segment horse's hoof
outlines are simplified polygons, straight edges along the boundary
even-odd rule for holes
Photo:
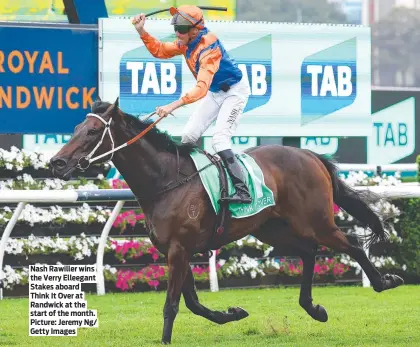
[[[162,340],[161,343],[163,345],[167,345],[171,344],[171,341],[166,341]]]
[[[231,307],[229,308],[228,309],[228,313],[233,314],[235,318],[237,321],[245,318],[249,316],[249,313],[243,309],[239,307]]]
[[[391,274],[387,274],[383,277],[387,280],[390,280],[394,286],[394,288],[404,284],[404,281],[400,276]]]
[[[316,305],[315,308],[313,318],[314,319],[321,322],[327,322],[328,320],[328,316],[327,312],[324,307],[320,305]]]
[[[385,274],[382,279],[383,285],[383,290],[392,289],[404,284],[404,280],[400,277],[397,275],[389,274]]]

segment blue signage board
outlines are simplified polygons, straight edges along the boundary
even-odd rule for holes
[[[96,26],[85,26],[64,24],[58,25],[33,24],[20,26],[0,23],[0,101],[0,133],[28,134],[33,133],[72,133],[75,126],[84,119],[97,95],[98,75],[98,34]]]

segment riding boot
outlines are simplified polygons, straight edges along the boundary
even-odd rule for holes
[[[231,203],[242,203],[247,204],[252,202],[252,199],[249,193],[248,187],[246,186],[244,174],[240,165],[237,159],[232,150],[228,149],[217,153],[221,157],[232,180],[233,185],[235,189],[235,193],[234,194],[223,199],[220,200],[225,201]]]

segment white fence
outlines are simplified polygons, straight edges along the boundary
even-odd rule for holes
[[[397,172],[406,173],[408,172],[416,174],[418,170],[418,167],[416,163],[410,164],[387,164],[383,165],[365,164],[355,164],[341,163],[337,165],[340,171],[356,171],[373,172],[377,174],[381,174],[383,172]]]
[[[103,271],[103,263],[104,251],[110,230],[121,209],[126,201],[135,201],[135,198],[130,189],[104,189],[100,190],[89,190],[85,191],[77,190],[61,190],[49,191],[37,190],[33,191],[27,190],[6,190],[0,191],[0,202],[18,204],[3,233],[0,243],[0,282],[3,278],[3,262],[6,245],[13,229],[26,203],[65,203],[93,201],[98,202],[105,202],[116,201],[116,204],[102,231],[97,253],[97,294],[101,295],[105,294],[105,285]],[[382,196],[390,199],[397,198],[420,198],[420,184],[405,183],[394,186],[360,186],[355,188],[359,190],[369,190]],[[215,255],[209,260],[210,272],[210,287],[211,291],[218,291],[218,283],[216,271],[216,258]],[[363,286],[370,286],[369,280],[363,275]],[[3,292],[0,288],[0,299],[3,299]]]

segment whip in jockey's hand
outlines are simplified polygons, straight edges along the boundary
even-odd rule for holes
[[[231,148],[231,139],[239,123],[240,118],[247,103],[250,93],[248,82],[234,60],[231,59],[219,39],[205,27],[202,10],[196,6],[184,5],[177,8],[171,7],[170,12],[173,17],[171,23],[174,27],[177,39],[173,42],[162,42],[151,36],[144,28],[146,18],[143,13],[134,17],[132,21],[146,47],[155,58],[166,59],[179,55],[184,56],[190,69],[197,81],[196,86],[189,91],[177,101],[156,108],[156,113],[161,117],[166,116],[181,106],[199,101],[198,107],[188,121],[184,130],[182,138],[182,143],[196,143],[209,126],[216,120],[212,144],[213,148],[223,160],[235,188],[235,193],[231,196],[226,198],[225,201],[237,203],[250,203],[252,200],[245,182],[244,174]]]

